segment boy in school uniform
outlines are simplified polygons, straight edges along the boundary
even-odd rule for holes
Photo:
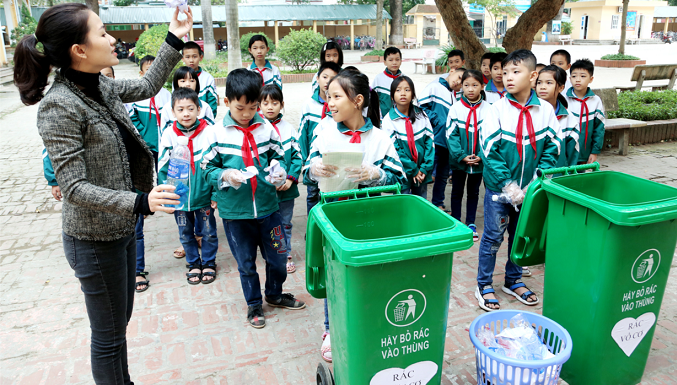
[[[163,106],[171,101],[171,93],[162,87],[158,94],[148,99],[131,103],[129,111],[130,118],[137,130],[149,147],[155,159],[157,165],[159,147],[159,138],[161,126],[161,114]],[[155,59],[154,56],[148,55],[140,60],[140,70],[139,75],[143,77]]]
[[[204,56],[202,49],[197,43],[191,41],[184,44],[182,52],[184,65],[189,67],[197,72],[200,86],[199,99],[207,103],[211,107],[214,117],[217,117],[218,99],[214,77],[205,71],[200,67],[200,63]]]
[[[491,66],[491,58],[494,54],[491,52],[487,52],[482,56],[481,61],[481,71],[483,76],[483,80],[485,85],[492,79]]]
[[[456,101],[455,93],[460,90],[461,84],[461,78],[465,70],[459,68],[451,70],[445,78],[441,77],[431,83],[423,90],[419,99],[419,105],[426,113],[429,118],[434,133],[434,137],[436,164],[434,168],[434,177],[432,203],[440,209],[444,209],[444,193],[449,175],[449,152],[447,148],[446,137],[446,126],[448,114],[451,107]]]
[[[262,86],[274,84],[282,90],[282,80],[279,68],[271,63],[266,57],[269,50],[268,43],[266,37],[263,35],[258,34],[251,37],[249,43],[249,52],[253,60],[252,64],[247,68],[250,70],[259,73],[263,79]]]
[[[259,275],[256,270],[256,258],[259,245],[266,264],[265,300],[270,306],[296,310],[304,308],[306,304],[294,298],[292,294],[281,292],[287,276],[287,240],[283,229],[276,188],[283,185],[287,178],[283,147],[279,136],[271,123],[258,113],[258,102],[262,88],[260,75],[245,69],[236,69],[229,74],[226,86],[226,105],[229,109],[221,124],[208,129],[207,135],[211,144],[204,155],[202,165],[206,172],[206,179],[217,190],[215,196],[231,252],[237,262],[243,293],[248,306],[247,320],[253,328],[263,328],[265,324]]]
[[[588,85],[593,81],[594,67],[593,63],[587,59],[583,59],[575,62],[570,69],[573,86],[566,91],[566,97],[568,104],[568,110],[579,121],[578,125],[579,139],[578,137],[579,149],[579,163],[594,163],[603,146],[605,129],[605,111],[601,98],[592,92]]]
[[[384,52],[384,64],[386,65],[386,69],[381,73],[377,74],[372,81],[371,88],[377,91],[379,99],[379,103],[381,116],[382,120],[385,117],[392,107],[392,101],[390,95],[390,88],[393,80],[402,75],[400,68],[402,61],[401,51],[395,47],[387,47]]]
[[[492,54],[490,61],[491,77],[487,83],[484,90],[485,91],[486,101],[491,104],[495,103],[504,97],[507,91],[503,81],[503,68],[502,63],[506,56],[506,53],[499,52]]]
[[[312,142],[315,136],[315,130],[323,118],[327,117],[331,118],[331,113],[326,100],[326,92],[329,81],[338,74],[341,70],[338,64],[330,61],[328,61],[320,66],[317,79],[318,85],[310,99],[303,108],[299,129],[299,145],[303,162],[305,163],[308,159]],[[305,182],[307,190],[307,213],[319,202],[319,189],[316,182],[309,180]]]
[[[160,155],[158,179],[159,183],[165,183],[168,175],[171,153],[176,146],[184,140],[191,153],[191,158],[188,182],[188,199],[182,210],[173,212],[179,231],[179,239],[185,251],[188,271],[186,275],[188,284],[192,285],[201,284],[211,284],[216,278],[216,265],[215,260],[218,247],[218,242],[214,212],[216,208],[216,202],[212,201],[213,188],[205,179],[205,172],[200,166],[203,155],[210,145],[205,130],[212,124],[204,119],[198,119],[200,112],[200,104],[197,93],[193,90],[188,88],[177,88],[173,93],[170,107],[176,120],[165,129],[161,137],[160,148]],[[202,233],[201,252],[198,251],[199,247],[195,235],[194,230],[196,222],[202,222],[200,229]]]
[[[571,61],[571,56],[568,50],[560,49],[553,52],[550,58],[550,64],[555,65],[561,68],[566,72],[568,72],[572,66]],[[565,85],[564,91],[562,93],[565,97],[568,90],[572,87],[572,83],[570,79],[571,78],[567,78]]]
[[[493,104],[495,118],[493,122],[485,122],[480,133],[481,156],[484,164],[483,176],[486,189],[484,204],[484,231],[480,244],[476,296],[480,308],[487,311],[499,310],[499,304],[492,286],[496,255],[503,241],[505,230],[509,233],[508,251],[512,245],[519,215],[518,209],[524,197],[524,192],[534,177],[537,168],[546,169],[555,167],[561,147],[561,130],[551,104],[539,99],[531,88],[531,83],[539,74],[535,71],[536,59],[531,51],[520,49],[508,54],[502,63],[507,95]],[[505,283],[502,290],[526,305],[536,305],[540,299],[521,282],[522,268],[513,263],[508,256],[505,269]]]

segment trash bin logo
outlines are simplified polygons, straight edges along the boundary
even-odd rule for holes
[[[635,261],[632,267],[631,276],[634,282],[639,283],[643,283],[651,279],[658,269],[660,264],[661,259],[660,252],[655,249],[649,249],[642,253]]]
[[[385,315],[388,322],[397,327],[404,327],[412,324],[419,320],[425,311],[427,303],[425,296],[421,291],[414,289],[406,289],[394,295],[387,304],[385,308]]]

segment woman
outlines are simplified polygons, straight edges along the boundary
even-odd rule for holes
[[[115,52],[115,39],[107,33],[99,17],[83,4],[67,3],[50,7],[41,17],[34,36],[25,36],[15,50],[15,81],[24,104],[31,105],[40,101],[37,123],[41,137],[51,159],[63,196],[62,228],[65,255],[81,285],[91,326],[91,364],[95,384],[131,384],[127,363],[126,329],[133,309],[136,255],[135,223],[138,216],[158,211],[171,213],[175,210],[161,205],[178,203],[173,186],[162,185],[153,188],[154,160],[148,148],[134,128],[123,104],[149,98],[157,93],[180,58],[183,42],[176,37],[183,36],[192,28],[192,14],[189,8],[185,20],[178,22],[178,8],[174,13],[166,40],[158,52],[157,58],[144,78],[136,80],[113,80],[98,74],[102,69],[118,64]],[[52,66],[57,69],[51,89],[43,95]],[[42,51],[35,46],[42,43]]]

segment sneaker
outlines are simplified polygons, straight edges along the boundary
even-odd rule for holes
[[[469,228],[472,230],[473,234],[473,241],[476,242],[480,240],[479,236],[477,232],[476,225],[472,224],[469,224],[468,227]]]
[[[270,306],[284,308],[292,310],[299,310],[305,308],[306,304],[302,301],[296,299],[292,294],[288,293],[284,293],[276,300],[272,300],[266,296],[265,299]]]
[[[247,319],[251,326],[258,329],[265,327],[266,324],[263,310],[261,305],[254,306],[249,306],[248,309]]]
[[[526,267],[522,267],[522,276],[529,277],[533,276],[529,268],[529,267],[524,266]]]

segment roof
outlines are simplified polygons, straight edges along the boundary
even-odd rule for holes
[[[420,13],[429,14],[438,14],[440,13],[436,5],[422,4],[418,4],[415,6],[406,13],[407,15],[411,15]]]
[[[335,5],[238,5],[239,22],[262,21],[279,21],[312,20],[324,21],[370,19],[376,19],[376,5]],[[167,23],[171,20],[173,9],[168,7],[148,6],[131,6],[127,7],[100,7],[100,16],[104,24],[152,24]],[[212,22],[226,22],[225,6],[212,6]],[[202,15],[200,6],[191,6],[195,23],[202,23]],[[392,19],[388,12],[383,10],[383,19]]]
[[[677,6],[662,6],[660,7],[655,7],[654,9],[654,13],[653,17],[663,18],[664,17],[677,17]]]

